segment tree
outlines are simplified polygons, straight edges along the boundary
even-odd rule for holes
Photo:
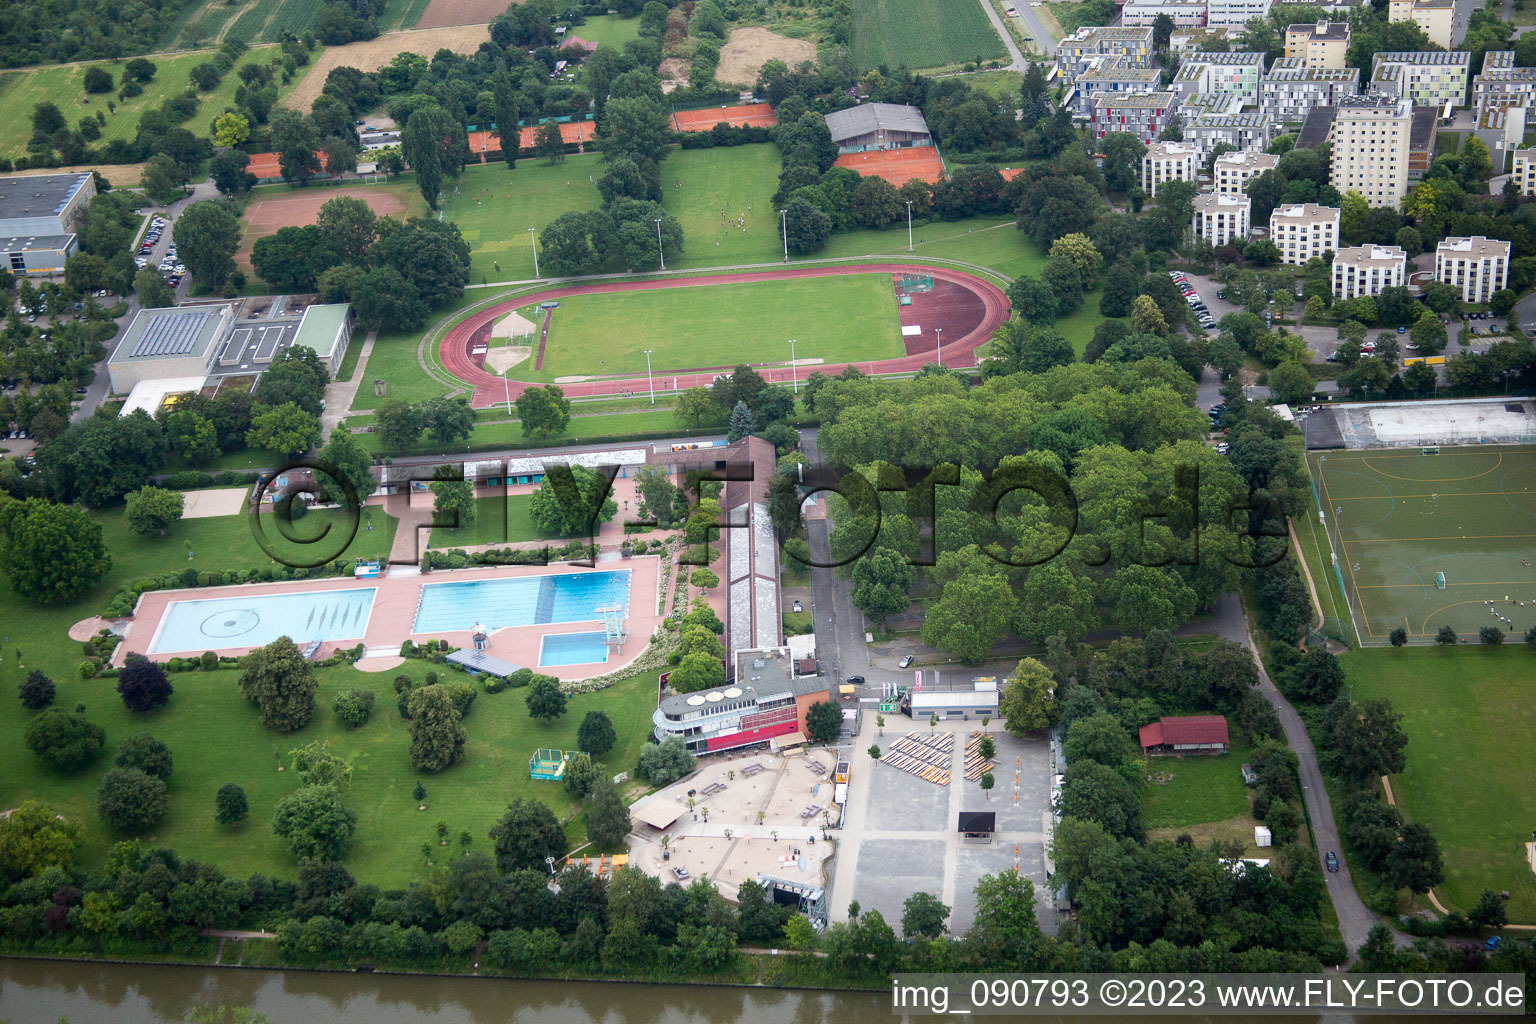
[[[141,832],[154,826],[164,817],[169,805],[166,782],[136,768],[115,768],[105,774],[97,796],[97,813],[112,829],[127,833]]]
[[[728,442],[737,441],[752,434],[755,429],[752,412],[744,401],[738,401],[732,409],[730,416],[727,437]]]
[[[343,428],[335,428],[332,432],[329,440],[319,453],[319,460],[340,486],[338,494],[326,489],[331,500],[347,508],[359,508],[378,485],[371,471],[371,458],[350,432]]]
[[[543,387],[533,387],[525,389],[515,402],[524,438],[532,440],[540,440],[556,437],[566,432],[570,422],[570,401],[558,385],[550,385]]]
[[[1337,698],[1344,681],[1344,672],[1336,657],[1319,645],[1311,647],[1292,672],[1286,695],[1294,699],[1317,705],[1328,705]]]
[[[112,561],[105,548],[100,525],[82,509],[67,505],[58,505],[41,499],[9,500],[0,497],[0,565],[17,594],[37,604],[67,603],[91,588],[111,567]]]
[[[1431,310],[1425,310],[1409,331],[1410,341],[1416,353],[1422,355],[1434,355],[1443,351],[1447,342],[1447,333],[1441,320]]]
[[[814,742],[830,745],[840,737],[842,728],[842,711],[836,703],[829,700],[814,703],[806,710],[806,730],[809,738]]]
[[[78,771],[95,759],[102,749],[105,739],[104,730],[88,720],[80,712],[69,712],[56,708],[50,708],[37,714],[28,725],[25,734],[26,745],[42,762],[56,772],[67,773]]]
[[[157,204],[166,205],[185,197],[184,183],[186,177],[174,158],[162,153],[150,158],[145,164],[141,183],[146,195]]]
[[[530,717],[547,725],[566,713],[567,697],[556,682],[548,677],[539,677],[531,684],[525,697],[525,701]]]
[[[601,711],[589,711],[584,717],[577,731],[577,744],[579,749],[590,754],[595,758],[600,758],[613,749],[617,739],[615,731],[608,715]]]
[[[597,776],[591,788],[590,801],[584,813],[588,839],[599,848],[616,848],[622,845],[631,828],[631,818],[627,807],[612,779],[606,776]]]
[[[1104,156],[1103,173],[1106,186],[1116,192],[1127,193],[1140,183],[1142,160],[1147,148],[1134,134],[1127,132],[1112,132],[1099,142]]]
[[[1012,676],[1007,680],[999,702],[999,711],[1009,732],[1020,737],[1037,734],[1053,725],[1060,714],[1055,694],[1056,680],[1048,668],[1034,658],[1025,658],[1019,662]]]
[[[414,329],[424,323],[428,310],[416,285],[407,279],[394,266],[377,266],[356,274],[347,290],[347,298],[358,311],[358,326],[365,330],[376,330],[387,325],[403,329]]]
[[[126,496],[125,518],[128,524],[136,533],[147,535],[152,533],[163,537],[168,527],[181,519],[184,505],[184,497],[181,492],[154,486],[146,486]]]
[[[599,774],[590,756],[583,752],[577,752],[567,759],[562,776],[562,784],[567,794],[577,800],[584,799],[590,792]]]
[[[1439,628],[1436,638],[1436,643],[1443,646],[1454,645],[1458,642],[1458,635],[1453,627],[1445,625]]]
[[[1387,857],[1386,866],[1388,875],[1396,887],[1408,889],[1414,895],[1427,893],[1444,879],[1444,867],[1442,855],[1434,836],[1426,825],[1411,821],[1402,828],[1399,841]]]
[[[719,423],[722,415],[721,407],[710,390],[702,387],[685,389],[674,407],[674,417],[680,425],[692,428],[710,427]]]
[[[946,932],[946,923],[951,909],[931,893],[915,892],[906,899],[903,909],[902,924],[903,934],[909,938],[921,937],[938,938]]]
[[[239,219],[226,201],[207,200],[192,204],[183,211],[173,226],[173,234],[179,255],[191,274],[193,286],[201,291],[211,291],[223,285],[235,269],[233,257],[238,247],[241,231]]]
[[[1483,890],[1475,907],[1468,916],[1475,926],[1501,929],[1505,926],[1507,919],[1505,900],[1501,894],[1488,890]]]
[[[153,269],[147,267],[138,271],[133,278],[133,285],[136,297],[143,308],[160,308],[173,306],[175,302],[174,296],[165,279]]]
[[[410,404],[396,399],[388,399],[381,405],[376,416],[376,428],[381,443],[386,449],[397,450],[414,445],[419,438],[423,428],[419,410]]]
[[[1087,235],[1075,232],[1062,235],[1051,245],[1048,255],[1052,258],[1062,258],[1071,262],[1079,271],[1081,287],[1085,291],[1091,290],[1098,284],[1098,278],[1103,266],[1103,258],[1090,240]]]
[[[314,785],[301,788],[279,801],[274,811],[273,832],[286,841],[290,854],[300,861],[341,861],[355,830],[357,817],[342,801],[339,793],[334,787]]]
[[[1136,751],[1124,726],[1116,716],[1105,710],[1073,719],[1067,730],[1063,748],[1069,762],[1093,761],[1115,769],[1136,755]]]
[[[611,480],[597,471],[583,466],[573,465],[568,468],[561,466],[552,466],[529,500],[529,513],[534,522],[547,534],[555,536],[594,536],[601,523],[612,519],[617,512],[617,504],[612,495]]]
[[[882,621],[886,616],[903,612],[910,604],[910,591],[916,580],[916,569],[901,553],[888,547],[879,546],[868,552],[853,563],[851,574],[853,583],[851,597],[855,607]]]
[[[52,680],[40,670],[32,669],[18,687],[19,697],[23,705],[30,710],[40,710],[51,705],[55,699],[56,687]]]
[[[1116,770],[1093,761],[1071,763],[1067,768],[1059,805],[1062,816],[1097,822],[1113,836],[1141,840],[1143,832],[1139,797],[1131,783]]]
[[[239,683],[243,697],[261,707],[264,726],[282,732],[293,732],[307,724],[314,712],[314,696],[317,686],[312,666],[289,638],[283,636],[269,644],[244,656],[242,662],[244,669]]]
[[[564,144],[557,124],[551,120],[542,123],[535,133],[535,152],[537,156],[544,159],[550,164],[564,161]]]
[[[711,589],[719,585],[720,581],[719,576],[707,568],[701,567],[693,570],[689,577],[689,582],[695,587],[701,589]]]
[[[52,866],[68,868],[83,832],[78,824],[67,819],[50,806],[35,800],[27,800],[9,812],[0,822],[0,877],[8,881],[17,881],[35,876]]]
[[[320,140],[312,122],[297,110],[279,108],[273,111],[269,121],[270,145],[278,153],[280,174],[285,182],[303,185],[322,169],[316,153]]]
[[[637,774],[659,788],[667,786],[692,771],[698,761],[688,752],[685,742],[681,736],[673,734],[659,744],[647,743],[638,757]]]
[[[264,408],[252,416],[252,425],[245,438],[249,447],[292,455],[302,454],[318,444],[321,434],[321,427],[318,418],[292,402]]]
[[[218,824],[228,826],[243,822],[248,815],[248,802],[244,790],[236,783],[225,783],[217,790],[215,801],[215,819]]]
[[[1405,628],[1401,627],[1392,629],[1389,635],[1389,639],[1392,647],[1397,648],[1404,646],[1407,642],[1407,632]]]
[[[168,784],[173,770],[173,757],[169,748],[150,734],[137,734],[125,740],[114,760],[116,767],[135,768]]]
[[[257,178],[247,170],[250,162],[250,155],[238,149],[215,153],[210,164],[210,176],[218,190],[227,195],[234,195],[246,192],[255,185]]]
[[[471,482],[462,479],[438,478],[428,484],[434,500],[433,511],[433,524],[444,527],[464,529],[470,527],[477,518],[477,506]],[[457,471],[445,466],[439,468],[439,473]]]
[[[1505,639],[1505,634],[1499,628],[1490,626],[1482,626],[1479,631],[1479,642],[1484,645],[1496,646],[1502,644]]]
[[[418,175],[418,188],[432,210],[437,208],[443,177],[448,176],[458,177],[467,156],[467,141],[462,124],[435,103],[418,108],[410,114],[401,133],[401,149],[404,159]]]
[[[784,207],[782,224],[787,247],[791,253],[800,254],[814,252],[824,247],[831,233],[832,225],[830,217],[823,211],[801,196],[797,195],[789,200]]]
[[[948,582],[939,601],[930,606],[922,630],[923,642],[937,647],[966,664],[981,664],[995,640],[1001,637],[1015,612],[1016,600],[1006,580],[998,575],[975,575],[962,577]]]
[[[669,675],[668,685],[678,693],[688,693],[715,688],[723,684],[725,680],[725,671],[718,654],[697,651],[683,655],[677,666]]]
[[[1352,704],[1346,701],[1337,702],[1330,710],[1331,727],[1329,739],[1338,759],[1340,774],[1358,785],[1378,776],[1400,773],[1404,768],[1407,739],[1400,726],[1402,716],[1393,712],[1390,702],[1384,699],[1374,699]]]
[[[547,857],[563,860],[566,847],[564,831],[553,812],[541,801],[517,797],[508,807],[507,811],[490,830],[489,837],[493,842],[497,867],[504,873],[527,870],[545,871]]]
[[[411,741],[410,750],[412,766],[419,771],[440,771],[463,759],[466,734],[459,712],[445,687],[438,683],[412,690],[408,700]]]

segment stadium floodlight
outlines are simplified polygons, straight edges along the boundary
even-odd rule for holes
[[[651,404],[654,406],[655,400],[654,386],[651,369],[651,354],[652,350],[644,350],[647,362],[647,373]]]
[[[789,339],[789,344],[791,348],[791,363],[792,385],[792,392],[797,394],[798,389],[797,382],[795,352],[796,339]]]
[[[912,229],[912,201],[906,201],[908,226],[909,230],[909,252],[914,252]]]
[[[530,226],[529,230],[531,237],[531,244],[535,266],[535,277],[538,278],[540,276],[538,266],[536,237],[535,228]]]
[[[664,250],[662,246],[662,236],[661,232],[662,218],[659,217],[654,219],[657,226],[658,244],[658,250],[660,258],[660,269],[665,272]]]
[[[942,328],[936,328],[936,359],[939,366],[943,367],[941,348]]]

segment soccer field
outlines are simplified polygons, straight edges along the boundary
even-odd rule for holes
[[[1518,638],[1536,621],[1536,447],[1443,448],[1440,454],[1423,455],[1418,449],[1311,453],[1308,458],[1338,569],[1317,585],[1343,589],[1362,643],[1384,643],[1393,629],[1405,628],[1410,638],[1432,638],[1447,624],[1472,643],[1477,641],[1480,627],[1493,625]]]
[[[884,359],[904,355],[895,293],[889,274],[855,274],[846,276],[578,295],[562,299],[553,316],[542,369],[534,370],[531,360],[512,371],[515,379],[550,382],[569,377],[645,375],[647,349],[651,350],[651,369],[656,373],[789,359],[788,339],[797,339],[796,358],[836,362]],[[539,316],[532,307],[519,311],[531,320]],[[801,380],[816,368],[802,365]],[[728,323],[721,320],[722,310],[731,312]]]

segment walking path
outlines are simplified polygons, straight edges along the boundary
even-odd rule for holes
[[[349,414],[375,342],[377,331],[370,331],[367,336],[359,353],[350,379],[346,381],[333,381],[325,386],[321,420],[322,438],[329,438],[331,433]]]

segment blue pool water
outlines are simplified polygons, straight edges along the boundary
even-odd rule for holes
[[[312,641],[362,639],[377,591],[367,588],[195,600],[171,601],[150,648],[150,653],[199,653],[208,649],[263,646],[284,635],[300,646]]]
[[[605,663],[607,659],[607,648],[604,632],[593,633],[553,634],[543,636],[538,665],[542,667]]]
[[[424,585],[412,630],[415,634],[469,630],[478,622],[493,630],[498,628],[600,620],[599,607],[617,604],[627,613],[630,570],[554,574]]]

